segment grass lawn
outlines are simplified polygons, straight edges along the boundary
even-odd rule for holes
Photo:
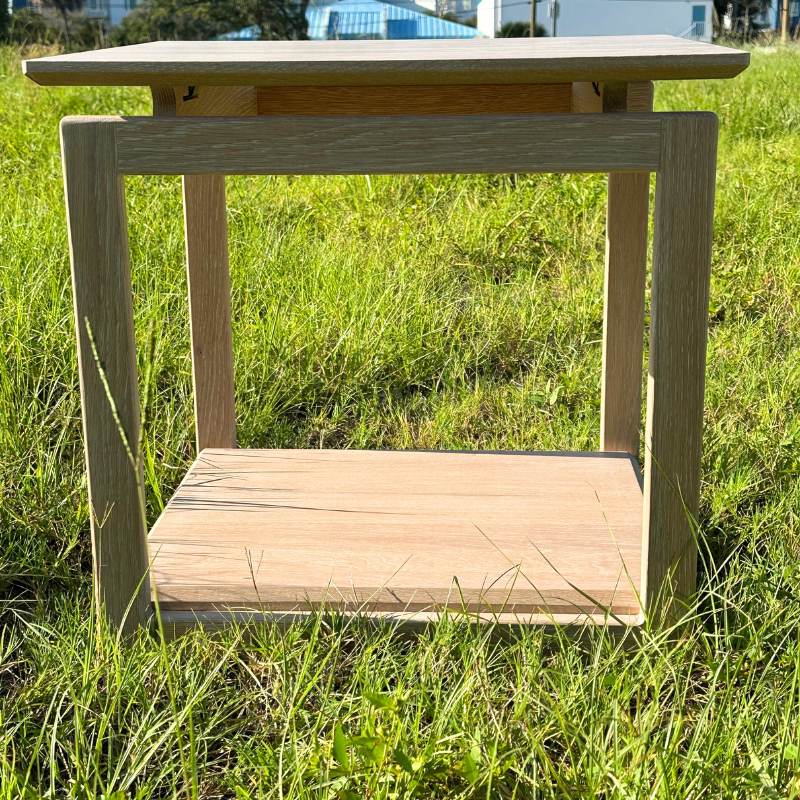
[[[414,641],[362,623],[316,618],[283,632],[262,628],[245,647],[236,631],[214,640],[197,633],[166,645],[146,633],[127,646],[95,624],[92,610],[88,513],[57,123],[66,114],[150,113],[148,92],[139,89],[39,88],[19,75],[19,52],[0,50],[0,786],[0,797],[623,798],[800,796],[800,527],[800,50],[754,52],[752,68],[734,81],[657,85],[656,109],[709,109],[721,119],[700,525],[703,561],[694,622],[671,640],[651,632],[638,647],[623,648],[599,630],[580,643],[533,629],[501,640],[450,619]],[[239,442],[249,447],[595,449],[599,434],[605,184],[602,176],[355,177],[347,178],[233,178],[228,185]],[[131,178],[128,191],[137,332],[141,344],[155,325],[154,408],[145,443],[148,513],[154,521],[194,455],[188,319],[179,178]]]

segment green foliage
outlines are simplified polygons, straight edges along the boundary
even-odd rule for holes
[[[103,20],[89,17],[81,12],[69,14],[70,47],[71,51],[82,51],[105,48],[109,43],[105,33],[105,28]]]
[[[164,40],[209,40],[220,34],[234,30],[246,24],[240,16],[231,14],[232,5],[226,2],[218,3],[211,0],[202,0],[188,3],[183,0],[144,0],[124,17],[119,28],[110,34],[114,45],[134,44],[142,42]]]
[[[783,0],[731,0],[714,0],[714,7],[720,19],[730,10],[732,15],[732,29],[726,32],[726,36],[741,41],[749,41],[754,33],[764,30],[769,31],[771,23],[759,23],[758,17],[765,14],[769,19],[769,13],[776,5],[782,7]]]
[[[0,36],[0,40],[17,45],[51,45],[59,41],[61,37],[61,31],[49,24],[43,14],[28,8],[21,8],[10,15],[7,28],[4,36]]]
[[[306,0],[301,3],[290,0],[144,0],[122,19],[121,25],[110,35],[114,44],[129,44],[159,40],[207,40],[224,33],[240,29],[255,24],[261,26],[263,39],[292,39],[305,38],[307,23],[305,17]]]
[[[266,40],[307,39],[307,20],[305,15],[309,0],[233,0],[244,15],[260,28],[261,32],[260,38]]]
[[[63,27],[66,47],[67,51],[71,49],[71,45],[69,19],[69,15],[79,10],[83,4],[83,0],[41,0],[42,6],[53,10],[61,16],[63,23]]]
[[[468,798],[556,798],[797,797],[800,738],[800,412],[800,61],[797,50],[753,53],[753,66],[737,80],[659,84],[655,98],[659,110],[698,108],[717,111],[721,122],[701,507],[702,571],[693,621],[671,637],[646,631],[640,642],[617,643],[599,629],[580,642],[532,629],[500,636],[451,616],[412,641],[358,619],[314,616],[285,630],[257,627],[213,637],[198,632],[165,646],[149,634],[126,646],[92,619],[88,514],[57,122],[65,114],[149,114],[149,95],[143,88],[39,88],[19,75],[17,49],[6,48],[0,57],[0,587],[0,797]],[[239,439],[243,446],[534,449],[595,449],[599,430],[605,182],[601,176],[355,176],[347,178],[233,178],[228,191]],[[153,413],[145,444],[149,515],[153,520],[194,456],[188,318],[179,178],[129,178],[127,184],[137,336],[142,354],[151,320],[156,320]]]
[[[11,16],[5,41],[16,45],[25,46],[42,45],[52,49],[51,55],[66,49],[65,26],[55,22],[55,17],[25,8],[15,11]],[[68,13],[70,42],[68,50],[75,51],[94,49],[104,46],[106,42],[101,20],[89,18],[82,13]]]
[[[0,5],[0,42],[4,42],[7,41],[8,29],[10,22],[10,13],[9,4],[3,1]]]
[[[530,22],[516,21],[518,22],[509,22],[503,25],[497,35],[502,38],[528,38],[530,35]],[[537,23],[535,29],[535,37],[542,37],[547,35],[545,28],[541,24]]]
[[[435,15],[442,19],[475,28],[477,28],[477,14],[465,19],[463,16],[453,12],[446,12]],[[432,14],[434,12],[428,12]]]

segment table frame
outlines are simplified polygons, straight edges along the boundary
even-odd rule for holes
[[[139,491],[144,479],[132,466],[131,453],[137,450],[140,419],[124,185],[125,174],[183,174],[198,448],[235,446],[233,367],[224,184],[225,174],[316,174],[563,172],[610,173],[604,323],[601,450],[624,450],[638,456],[645,293],[649,173],[657,173],[644,464],[642,604],[648,614],[673,613],[694,591],[697,555],[693,526],[699,507],[704,382],[718,119],[711,113],[485,114],[397,116],[339,114],[328,116],[169,117],[169,96],[154,91],[155,118],[74,117],[62,119],[61,134],[75,308],[97,597],[112,623],[128,634],[151,617],[146,523]]]

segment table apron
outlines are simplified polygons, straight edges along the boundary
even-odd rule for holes
[[[659,171],[662,121],[666,114],[501,115],[325,117],[180,118],[104,118],[114,127],[118,171],[123,174],[372,174],[589,173]],[[91,118],[66,118],[61,125],[86,124]]]

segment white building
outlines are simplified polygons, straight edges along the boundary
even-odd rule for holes
[[[84,0],[83,11],[88,17],[98,19],[103,19],[108,27],[119,25],[125,15],[137,5],[138,0]]]
[[[713,0],[544,0],[536,3],[536,22],[545,28],[547,35],[564,37],[602,35],[667,34],[711,42]],[[487,36],[494,37],[504,25],[510,22],[530,22],[531,0],[481,0],[478,4],[478,29]]]

